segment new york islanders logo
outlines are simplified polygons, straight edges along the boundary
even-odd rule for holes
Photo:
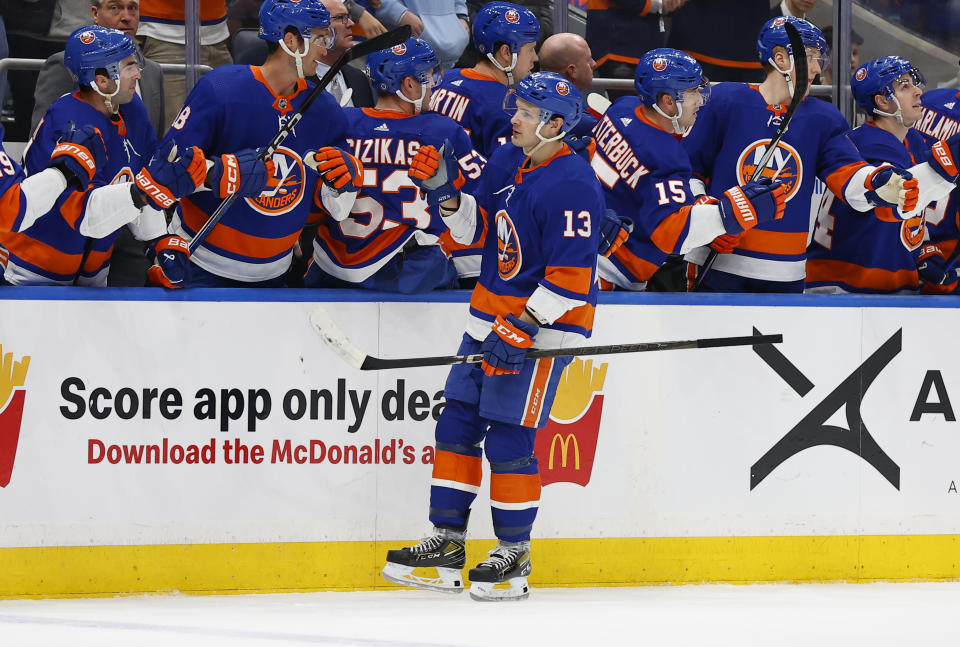
[[[782,27],[786,22],[786,18],[781,16],[775,19],[772,26],[777,27]]]
[[[31,356],[23,356],[19,362],[15,361],[12,352],[4,354],[2,345],[0,345],[0,487],[5,487],[10,483],[19,436],[25,397],[24,385]]]
[[[786,190],[786,200],[789,201],[799,190],[803,175],[803,165],[798,151],[792,146],[781,140],[776,149],[770,157],[759,178],[774,178],[783,183]],[[753,142],[742,152],[737,161],[736,170],[739,184],[743,185],[749,182],[770,144],[771,139],[764,139]]]
[[[516,228],[506,210],[499,210],[495,218],[498,252],[498,269],[500,277],[506,281],[517,275],[522,263],[522,252]]]
[[[865,67],[862,67],[857,70],[855,77],[857,81],[863,81],[867,75],[867,71]]]
[[[399,56],[406,53],[407,49],[405,44],[401,43],[392,47],[391,50],[393,53]]]
[[[608,364],[604,363],[594,369],[592,360],[575,359],[565,370],[560,379],[548,422],[537,434],[535,442],[535,452],[540,468],[542,485],[557,482],[569,482],[586,486],[590,479],[597,446],[604,397],[602,393]]]
[[[519,24],[520,20],[520,15],[518,11],[514,9],[509,9],[504,15],[505,20],[509,23],[514,24]]]
[[[86,31],[81,33],[79,37],[80,42],[84,44],[89,44],[93,43],[96,39],[95,34],[91,31]]]
[[[302,160],[298,154],[291,149],[281,146],[273,153],[274,173],[270,188],[254,198],[245,198],[248,205],[255,210],[265,215],[274,216],[281,215],[290,211],[296,207],[302,199],[305,191],[305,172]]]
[[[652,64],[652,68],[656,71],[660,72],[665,70],[667,67],[667,59],[658,57],[653,60]]]
[[[564,81],[560,81],[556,84],[555,88],[558,94],[562,96],[566,96],[570,93],[570,88],[568,84]]]

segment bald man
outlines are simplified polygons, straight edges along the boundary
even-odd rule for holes
[[[578,88],[585,99],[593,80],[593,73],[597,66],[587,41],[577,34],[569,33],[555,33],[544,41],[539,52],[541,70],[560,74]],[[572,129],[571,134],[577,137],[590,134],[600,115],[586,105],[585,112],[579,123]]]

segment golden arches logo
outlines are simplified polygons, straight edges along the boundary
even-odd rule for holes
[[[573,469],[580,470],[580,450],[578,441],[573,433],[568,433],[565,437],[560,433],[555,433],[551,442],[548,463],[548,469],[554,469],[555,448],[559,440],[561,454],[560,467],[564,468],[567,467],[568,458],[570,445],[572,444],[574,451],[574,464]]]

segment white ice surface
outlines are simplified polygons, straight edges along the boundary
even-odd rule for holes
[[[154,647],[286,645],[338,645],[372,647],[427,645],[565,645],[738,646],[763,645],[816,647],[866,645],[873,647],[913,645],[950,645],[960,643],[960,583],[882,583],[878,584],[724,585],[581,589],[534,589],[528,601],[478,604],[464,594],[458,596],[412,591],[221,596],[169,595],[98,599],[0,601],[0,644],[4,646],[117,646]]]

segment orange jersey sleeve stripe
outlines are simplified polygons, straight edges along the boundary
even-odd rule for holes
[[[70,227],[75,230],[77,229],[77,222],[83,214],[85,204],[84,200],[86,193],[73,192],[64,202],[60,210],[61,215]]]
[[[21,194],[19,184],[8,189],[0,199],[0,231],[10,231],[13,227],[20,210]]]
[[[437,450],[434,459],[432,478],[458,482],[474,486],[480,486],[482,479],[482,461],[481,457],[468,456],[444,450]]]
[[[323,241],[339,263],[344,267],[359,266],[379,256],[384,250],[397,243],[402,237],[410,235],[411,231],[407,226],[396,227],[380,234],[374,243],[362,248],[354,253],[348,252],[345,243],[332,237],[326,227],[320,226],[317,231],[317,236]]]
[[[473,309],[491,316],[511,314],[518,316],[523,312],[528,297],[520,297],[494,294],[479,282],[474,288],[471,298],[470,305]],[[588,304],[571,309],[558,319],[557,323],[573,325],[591,330],[595,312],[595,306]]]
[[[691,206],[685,206],[670,215],[661,222],[652,235],[651,240],[657,247],[661,251],[666,254],[672,254],[677,247],[678,242],[686,227],[689,217]]]
[[[626,245],[621,245],[614,253],[614,258],[626,268],[637,281],[646,281],[650,279],[657,270],[658,266],[634,254],[628,249]]]
[[[867,164],[864,162],[855,162],[841,167],[829,175],[826,179],[826,183],[831,192],[836,196],[842,199],[844,187],[852,176],[861,168]]]
[[[220,222],[210,232],[205,241],[211,245],[229,252],[255,259],[275,258],[289,252],[299,237],[299,231],[281,238],[264,238],[243,233]],[[196,232],[200,230],[206,222],[209,216],[187,199],[181,200],[183,222],[191,231]]]
[[[743,250],[782,255],[804,255],[807,244],[807,232],[775,232],[751,229],[745,232],[737,248]]]
[[[522,503],[539,501],[541,490],[541,482],[539,474],[525,474],[491,473],[491,484],[490,497],[492,501],[498,501],[504,503]]]
[[[893,271],[874,268],[867,268],[843,261],[822,259],[808,259],[806,266],[806,282],[820,282],[833,283],[842,282],[854,287],[875,290],[894,291],[908,287],[914,288],[919,285],[916,271],[910,270],[903,270]]]
[[[545,273],[545,280],[550,283],[562,289],[579,294],[587,295],[589,293],[593,277],[592,272],[592,268],[547,266]]]
[[[71,254],[65,253],[45,243],[32,238],[24,234],[13,234],[5,237],[4,242],[10,253],[28,262],[53,274],[62,275],[71,275],[76,273],[80,265],[82,254]],[[93,251],[89,254],[84,269],[88,271],[98,271],[109,259],[112,249],[107,251]]]

